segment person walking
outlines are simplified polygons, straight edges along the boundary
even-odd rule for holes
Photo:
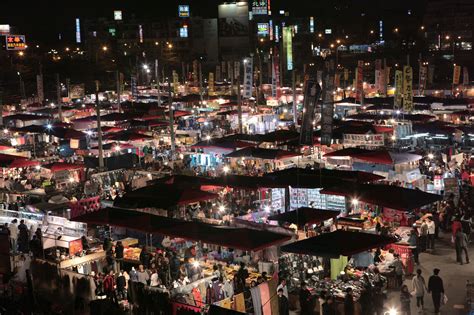
[[[29,251],[29,230],[24,221],[25,220],[21,220],[19,225],[18,226],[18,232],[19,230],[18,239],[18,247],[20,252],[24,253],[28,253]]]
[[[411,315],[411,295],[408,289],[408,287],[407,285],[403,285],[401,288],[400,298],[401,306],[401,313],[404,315]]]
[[[420,249],[422,252],[426,251],[428,244],[428,226],[426,221],[425,218],[422,222],[420,229]]]
[[[466,263],[468,264],[469,263],[468,250],[467,252],[468,240],[467,235],[463,232],[461,228],[459,229],[458,229],[455,235],[455,245],[457,262],[463,265],[462,252],[464,251],[466,259]]]
[[[397,286],[399,287],[403,284],[403,280],[404,270],[403,264],[400,259],[400,257],[398,253],[395,253],[394,255],[394,259],[390,266],[393,267],[396,275],[397,281]]]
[[[284,291],[281,287],[277,292],[278,297],[279,309],[279,314],[282,315],[289,315],[289,303],[287,298],[284,294]]]
[[[440,308],[441,300],[444,294],[444,288],[442,279],[439,276],[440,269],[436,268],[433,271],[433,275],[429,277],[428,286],[428,291],[432,296],[432,298],[435,310],[434,309],[435,313],[439,313]]]
[[[299,297],[301,311],[300,314],[303,315],[308,315],[313,314],[312,299],[312,297],[310,291],[309,291],[305,282],[302,282]]]
[[[280,283],[277,288],[277,292],[281,289],[283,290],[283,294],[287,299],[289,298],[288,289],[286,283],[286,279],[282,278]]]
[[[104,292],[108,299],[110,299],[115,302],[116,302],[115,293],[115,281],[114,274],[113,270],[110,270],[108,274],[105,277],[103,283],[104,288]]]
[[[418,234],[416,228],[413,228],[411,231],[408,241],[409,244],[414,258],[414,262],[418,265],[419,265],[419,261],[418,244]]]
[[[422,273],[421,269],[417,269],[415,278],[413,276],[412,283],[412,289],[415,295],[416,299],[417,307],[420,313],[424,308],[424,295],[426,288],[427,290],[426,285],[424,277],[421,275]]]
[[[10,234],[10,238],[11,248],[13,253],[17,253],[18,247],[17,243],[18,239],[19,229],[18,231],[17,219],[14,219],[8,227]]]
[[[428,233],[428,249],[431,249],[433,252],[435,248],[435,240],[436,226],[434,221],[430,218],[429,217],[427,221]]]

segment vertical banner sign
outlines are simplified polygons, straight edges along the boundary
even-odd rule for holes
[[[318,70],[316,74],[316,80],[319,85],[322,85],[322,79],[323,81],[322,75],[323,77],[323,71],[319,70]]]
[[[215,88],[214,85],[214,73],[210,72],[209,74],[208,83],[208,93],[209,95],[213,95],[214,93]]]
[[[433,84],[434,80],[434,71],[435,69],[434,65],[429,65],[428,70],[428,84],[431,86]]]
[[[275,59],[273,56],[272,61],[272,83],[271,87],[272,97],[276,99],[277,98],[277,94],[276,77],[276,71],[275,67],[276,61],[275,63]]]
[[[233,70],[232,62],[230,61],[228,61],[227,64],[227,70],[228,78],[232,83],[234,79]]]
[[[197,87],[199,85],[198,82],[198,62],[199,61],[195,60],[193,62],[193,73],[192,71],[193,86]]]
[[[344,70],[344,80],[346,83],[346,85],[349,79],[349,71],[346,67]]]
[[[275,81],[276,89],[276,97],[279,99],[281,96],[281,90],[280,63],[279,55],[277,54],[276,54],[273,56],[274,64],[275,77],[276,83]]]
[[[424,66],[420,66],[419,73],[419,84],[418,93],[419,95],[423,95],[426,87],[426,84],[428,71],[427,67]]]
[[[333,84],[334,80],[334,60],[325,63],[326,69],[323,84],[323,102],[321,112],[321,145],[331,145],[332,131],[333,120],[334,110],[334,96],[333,92],[335,88]]]
[[[388,69],[384,68],[380,70],[380,83],[379,81],[380,89],[380,94],[386,96],[387,94],[387,78],[388,78],[386,74],[387,74],[387,70]]]
[[[174,70],[172,71],[173,81],[173,92],[176,94],[180,93],[179,92],[179,77],[178,73]]]
[[[388,94],[386,93],[387,91],[387,85],[391,84],[390,83],[391,67],[386,66],[384,70],[385,70],[385,94]]]
[[[226,67],[226,62],[224,61],[222,61],[221,64],[222,80],[224,80],[228,78],[226,71],[227,70]]]
[[[240,77],[240,63],[239,61],[235,61],[234,64],[234,75],[235,79],[239,79]]]
[[[381,76],[382,64],[382,60],[380,59],[376,59],[375,62],[375,78],[374,82],[376,91],[379,92],[380,92],[381,88],[381,81],[380,83]]]
[[[457,66],[459,65],[455,66],[454,65],[453,72],[453,83],[454,85],[458,85],[460,82],[461,66]]]
[[[413,71],[411,66],[404,66],[403,71],[403,108],[405,112],[409,112],[413,110]]]
[[[248,99],[252,97],[253,79],[253,58],[246,58],[244,64],[244,73],[243,94],[243,98]]]
[[[463,67],[463,85],[465,86],[469,85],[469,76],[468,69],[467,67]]]
[[[394,101],[395,107],[396,109],[400,109],[402,105],[402,99],[403,79],[403,74],[401,70],[396,70],[395,73],[395,97]]]
[[[293,64],[292,43],[292,28],[290,27],[283,27],[283,37],[284,47],[286,51],[287,70],[289,71],[293,70]]]
[[[340,74],[338,73],[336,73],[334,77],[334,84],[336,88],[339,87],[340,87]]]
[[[362,102],[363,94],[363,68],[364,62],[361,60],[359,60],[358,63],[356,75],[356,101]]]
[[[131,87],[132,97],[136,98],[137,97],[138,97],[137,80],[137,78],[134,74],[131,78]]]
[[[44,97],[43,82],[43,78],[42,74],[36,76],[37,82],[37,92],[38,102],[41,103],[44,101]]]
[[[312,79],[307,79],[304,91],[303,112],[302,122],[300,134],[300,144],[305,145],[313,145],[313,130],[314,126],[313,124],[315,107],[318,100],[321,94],[321,89],[319,85],[316,81]]]
[[[222,82],[221,71],[221,67],[218,63],[218,65],[216,65],[216,79],[218,82]]]

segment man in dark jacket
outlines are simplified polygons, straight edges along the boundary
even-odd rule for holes
[[[301,310],[301,315],[308,315],[313,314],[312,297],[310,292],[307,287],[305,282],[304,281],[301,285],[301,289],[300,291],[299,298]]]
[[[283,294],[283,289],[280,288],[277,293],[278,294],[279,312],[280,315],[289,315],[289,303],[287,298]]]
[[[344,314],[347,315],[354,315],[354,304],[353,291],[350,287],[346,289],[346,294],[344,302]]]
[[[468,240],[467,235],[461,230],[463,229],[458,229],[455,235],[455,245],[457,262],[461,264],[462,265],[463,263],[462,254],[464,251],[466,259],[466,263],[469,263],[468,251],[467,250],[468,244]]]
[[[444,288],[442,279],[438,275],[440,270],[436,267],[433,271],[433,275],[429,278],[428,285],[428,293],[431,293],[433,302],[435,309],[435,313],[439,313],[440,306],[441,300],[444,294]]]

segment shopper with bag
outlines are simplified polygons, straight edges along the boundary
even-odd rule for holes
[[[416,271],[416,275],[412,280],[412,286],[413,292],[416,298],[417,307],[419,311],[424,310],[424,295],[426,288],[427,290],[426,285],[424,277],[420,274],[422,274],[421,268]]]
[[[442,297],[444,302],[444,289],[443,282],[441,278],[439,275],[440,270],[436,267],[433,271],[433,275],[429,277],[428,286],[428,293],[431,293],[434,306],[435,310],[434,309],[435,313],[439,313]]]

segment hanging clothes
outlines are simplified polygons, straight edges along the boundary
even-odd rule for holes
[[[244,295],[243,293],[239,293],[241,294],[234,295],[234,310],[244,313],[246,312]]]
[[[262,315],[262,302],[261,298],[260,291],[259,287],[254,287],[250,289],[254,311],[254,314],[257,315]]]
[[[192,289],[192,293],[194,298],[195,305],[199,307],[202,307],[203,305],[203,301],[198,287]]]
[[[271,298],[271,294],[269,290],[268,282],[264,282],[258,286],[260,291],[261,298],[262,310],[264,315],[272,315],[270,299]]]
[[[331,268],[331,279],[336,280],[337,278],[347,265],[348,264],[348,260],[347,256],[340,256],[339,258],[330,260]]]
[[[277,292],[278,282],[278,278],[279,277],[275,276],[269,281],[268,282],[269,290],[271,297],[270,303],[271,307],[271,310],[272,314],[279,314],[279,302]]]

